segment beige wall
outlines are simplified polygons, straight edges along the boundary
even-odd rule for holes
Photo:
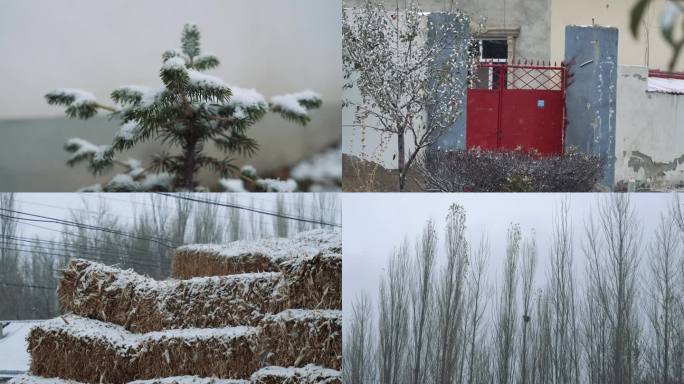
[[[637,0],[552,0],[551,17],[551,60],[563,60],[565,43],[565,25],[592,25],[592,21],[599,25],[617,27],[619,31],[619,46],[618,59],[620,65],[635,65],[646,66],[652,69],[667,69],[670,57],[670,50],[661,35],[659,27],[660,17],[666,0],[654,0],[645,19],[648,28],[642,27],[639,40],[633,38],[629,29],[630,10]],[[674,69],[684,70],[684,59]]]

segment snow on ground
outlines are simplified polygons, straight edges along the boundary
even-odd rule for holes
[[[26,338],[32,326],[41,322],[39,321],[20,321],[16,322],[12,322],[4,330],[4,337],[0,339],[0,378],[5,377],[10,377],[28,371],[30,362],[30,357],[27,348]]]

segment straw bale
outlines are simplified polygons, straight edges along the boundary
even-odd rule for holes
[[[341,375],[339,371],[320,367],[312,364],[301,368],[286,368],[274,366],[265,367],[254,373],[251,377],[251,384],[342,384]]]
[[[202,276],[215,276],[244,273],[267,272],[279,271],[279,263],[293,258],[308,257],[323,253],[340,253],[342,248],[340,231],[318,229],[297,234],[290,238],[274,238],[244,241],[238,241],[223,245],[207,244],[188,245],[180,247],[173,251],[172,277],[179,278],[186,278]]]
[[[342,313],[338,310],[313,310],[289,309],[274,315],[266,315],[260,324],[261,332],[261,345],[262,355],[267,364],[288,367],[292,366],[301,367],[311,363],[335,369],[340,369],[342,360]]]
[[[159,378],[147,380],[140,380],[131,382],[128,384],[250,384],[250,381],[246,380],[229,379],[205,378],[194,376],[175,376],[173,377]],[[20,375],[9,380],[8,384],[82,384],[80,382],[58,378],[46,378],[38,376],[28,375]]]
[[[319,254],[314,256],[291,259],[280,264],[282,275],[276,294],[279,299],[280,309],[293,308],[318,309],[342,309],[341,295],[342,287],[342,256],[338,254]]]
[[[136,380],[146,380],[163,377],[190,375],[231,379],[248,378],[259,366],[257,354],[258,330],[253,327],[241,327],[206,329],[189,329],[133,334],[118,326],[73,315],[67,315],[40,324],[32,328],[27,339],[31,358],[31,373],[38,376],[51,377],[87,382],[124,383]]]
[[[75,258],[66,268],[59,283],[58,292],[60,304],[63,310],[87,317],[121,325],[132,332],[142,333],[166,329],[200,327],[220,327],[257,324],[264,314],[274,312],[274,289],[280,283],[281,273],[258,273],[177,280],[159,281],[139,275],[130,270],[122,270]]]

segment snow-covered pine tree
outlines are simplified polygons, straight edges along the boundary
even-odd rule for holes
[[[196,25],[186,24],[182,32],[181,47],[163,52],[160,73],[163,86],[157,90],[141,86],[122,86],[113,90],[110,97],[117,105],[112,107],[101,104],[91,93],[76,89],[56,89],[45,96],[49,104],[66,106],[66,115],[71,118],[89,119],[102,110],[121,121],[121,127],[111,145],[96,145],[79,138],[71,138],[65,145],[65,149],[72,154],[67,164],[71,166],[81,162],[88,162],[89,170],[96,175],[116,165],[123,167],[126,172],[115,176],[103,187],[96,185],[85,190],[129,191],[134,190],[195,190],[199,188],[195,176],[200,169],[209,168],[222,177],[234,174],[259,188],[256,182],[240,172],[230,155],[251,156],[258,150],[258,143],[247,135],[248,128],[255,124],[269,111],[280,114],[283,118],[304,125],[310,120],[309,111],[321,106],[322,102],[319,95],[311,91],[275,96],[269,102],[254,89],[243,89],[226,83],[217,77],[202,72],[218,67],[220,61],[215,55],[200,52],[200,33]],[[149,165],[144,167],[135,159],[121,160],[116,155],[140,143],[155,140],[181,149],[176,153],[162,152],[153,156]],[[205,145],[211,141],[228,156],[216,159],[205,152]]]

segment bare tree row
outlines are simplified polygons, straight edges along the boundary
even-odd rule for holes
[[[507,234],[505,255],[496,260],[501,269],[493,285],[487,280],[491,256],[489,241],[484,236],[475,247],[466,240],[466,214],[462,206],[452,205],[447,215],[441,254],[434,222],[427,221],[421,236],[412,244],[406,239],[391,257],[380,285],[377,307],[366,294],[355,299],[345,327],[343,376],[346,383],[417,384],[421,383],[574,384],[635,384],[639,383],[680,384],[684,382],[684,221],[678,198],[656,227],[643,228],[627,195],[615,195],[599,201],[595,214],[586,220],[583,233],[575,240],[568,201],[562,202],[554,214],[551,247],[544,252],[538,249],[535,233],[523,234],[519,226],[512,223]],[[536,271],[541,256],[545,258],[546,271]]]

